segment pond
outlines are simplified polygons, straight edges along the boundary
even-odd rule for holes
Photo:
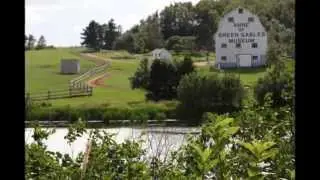
[[[128,127],[123,127],[119,128],[111,128],[101,129],[109,133],[113,133],[115,134],[113,138],[117,143],[121,143],[128,139],[129,140],[136,140],[141,139],[145,141],[142,146],[147,152],[147,156],[154,156],[156,155],[162,158],[166,156],[173,150],[177,150],[187,139],[188,135],[193,136],[199,133],[200,128],[192,127],[150,127],[146,128]],[[48,150],[56,152],[67,153],[74,158],[76,157],[79,152],[83,152],[86,148],[89,132],[93,129],[87,129],[87,133],[85,134],[70,145],[67,142],[64,138],[68,131],[68,128],[56,128],[56,131],[53,135],[49,136],[48,140],[44,141],[48,148]],[[33,128],[25,128],[25,142],[29,144],[34,141],[32,137],[33,133]]]

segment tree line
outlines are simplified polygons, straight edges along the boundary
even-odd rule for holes
[[[25,50],[34,50],[32,49],[38,50],[48,48],[55,48],[52,46],[47,46],[45,37],[42,35],[39,37],[38,42],[35,36],[31,34],[28,35],[25,35]]]
[[[85,45],[88,48],[97,51],[101,49],[104,49],[109,50],[114,49],[114,43],[117,37],[121,36],[121,26],[117,26],[113,19],[110,19],[108,23],[106,24],[100,24],[96,21],[92,20],[89,24],[83,31],[83,33],[81,33],[83,41],[82,43],[81,41],[81,45]]]
[[[107,41],[100,40],[105,31],[100,31],[99,26],[92,21],[84,31],[84,44],[89,47],[104,47],[101,43],[110,44],[105,47],[107,49],[123,49],[133,53],[142,53],[147,52],[156,48],[164,47],[175,50],[198,50],[202,49],[211,51],[214,50],[214,41],[213,37],[218,28],[218,24],[222,16],[235,8],[241,6],[258,15],[263,25],[268,33],[268,42],[272,44],[276,44],[282,53],[292,53],[295,45],[294,38],[295,40],[295,4],[294,0],[284,0],[280,1],[272,0],[267,1],[251,0],[222,0],[218,1],[206,0],[202,0],[193,6],[191,2],[184,2],[174,3],[166,7],[160,12],[157,11],[141,21],[123,34],[114,32],[111,27]],[[91,27],[91,31],[88,31],[89,27]],[[91,39],[90,43],[87,39]]]

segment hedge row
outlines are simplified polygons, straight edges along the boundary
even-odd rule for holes
[[[110,120],[138,120],[140,121],[153,120],[176,119],[175,107],[157,106],[146,106],[140,107],[138,106],[134,108],[130,107],[88,107],[84,108],[78,107],[79,108],[63,107],[58,108],[48,107],[34,108],[28,111],[27,112],[26,116],[27,121],[37,120],[40,121],[49,121],[47,120],[56,121],[64,121],[66,120],[71,121],[75,121],[80,118],[84,120],[102,120],[106,122],[106,123]]]

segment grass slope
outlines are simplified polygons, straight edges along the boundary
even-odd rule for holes
[[[68,87],[68,81],[78,76],[79,75],[66,75],[60,74],[60,60],[63,58],[76,58],[80,60],[80,64],[81,68],[80,69],[81,73],[82,73],[95,66],[95,64],[82,58],[80,58],[70,52],[70,49],[63,48],[61,49],[56,49],[33,51],[25,51],[25,87],[27,92],[32,92],[46,91],[49,89],[63,89]]]
[[[130,83],[128,78],[132,76],[136,70],[139,64],[138,60],[127,61],[125,60],[111,60],[112,66],[105,72],[109,75],[104,80],[105,87],[100,87],[94,88],[93,92],[93,96],[89,97],[85,97],[69,99],[62,99],[51,101],[54,106],[62,106],[68,104],[72,106],[87,105],[104,104],[108,104],[116,106],[119,105],[123,106],[128,104],[128,103],[140,101],[144,101],[145,98],[143,90],[131,90]]]

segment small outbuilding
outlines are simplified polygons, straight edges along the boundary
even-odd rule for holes
[[[157,59],[166,60],[171,60],[172,56],[170,52],[168,50],[161,48],[163,49],[155,49],[151,52],[152,54],[152,58],[153,60]]]
[[[59,71],[63,74],[76,74],[80,73],[80,63],[78,59],[62,59],[61,62],[61,71]]]

